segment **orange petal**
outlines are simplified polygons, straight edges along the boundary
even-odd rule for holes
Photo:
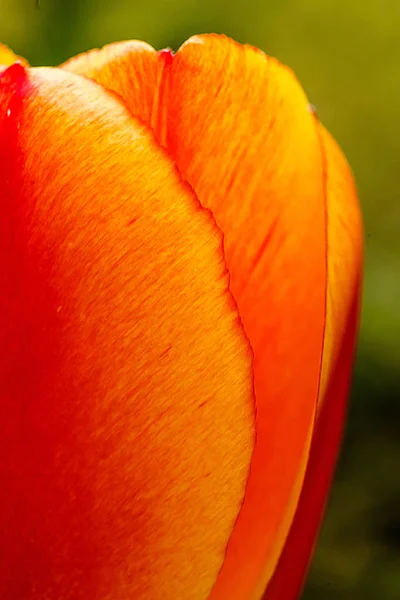
[[[327,202],[328,271],[327,320],[323,362],[323,375],[320,392],[320,404],[316,429],[313,439],[304,485],[294,521],[278,566],[263,600],[291,600],[299,596],[325,504],[340,444],[352,367],[359,312],[362,245],[362,228],[357,196],[350,170],[339,148],[323,127],[319,126],[322,151],[325,158]]]
[[[147,124],[151,123],[152,115],[155,111],[155,90],[160,86],[163,72],[163,65],[157,52],[148,44],[138,41],[129,41],[111,44],[106,46],[101,50],[92,50],[71,59],[62,65],[62,69],[90,78],[119,96],[125,103],[131,114],[139,118]]]
[[[254,352],[254,381],[257,416],[256,428],[257,440],[243,506],[229,543],[225,562],[210,598],[258,598],[271,577],[288,532],[302,485],[314,420],[318,391],[325,317],[326,265],[325,213],[321,153],[314,122],[305,95],[291,72],[273,59],[250,47],[243,47],[227,39],[210,36],[191,39],[180,49],[171,68],[167,146],[183,177],[193,186],[201,203],[211,210],[224,236],[225,258],[230,275],[230,289],[237,303],[243,326]]]
[[[343,340],[347,335],[349,314],[359,293],[360,275],[362,271],[362,242],[363,236],[360,209],[352,174],[345,158],[334,140],[322,125],[318,123],[322,155],[324,156],[327,201],[328,275],[327,302],[327,313],[324,344],[324,350],[319,401],[319,410],[327,395],[327,388],[330,384],[333,376],[332,372],[339,361],[343,346]]]
[[[23,58],[17,55],[11,50],[6,46],[0,43],[0,66],[9,66],[13,64],[17,61],[27,66],[28,65],[27,61]]]
[[[208,596],[223,562],[226,545],[241,503],[254,443],[251,364],[251,351],[237,318],[237,310],[229,291],[219,232],[190,189],[182,183],[171,160],[154,144],[153,136],[108,93],[86,79],[55,69],[24,70],[18,63],[4,72],[0,80],[0,152],[2,215],[0,223],[0,305],[0,372],[2,417],[0,423],[0,523],[2,559],[0,563],[0,597],[10,600],[73,597],[77,600],[176,599],[197,600]]]
[[[227,550],[226,559],[211,598],[232,600],[260,596],[272,574],[285,541],[300,493],[307,461],[318,395],[325,317],[326,283],[326,231],[324,197],[323,167],[317,131],[304,94],[290,71],[261,52],[218,36],[201,36],[188,40],[174,58],[167,51],[158,54],[164,75],[150,78],[154,83],[152,115],[130,106],[132,114],[144,120],[175,161],[183,178],[191,184],[203,206],[210,209],[224,237],[224,254],[230,277],[230,290],[237,304],[243,326],[254,353],[254,381],[257,416],[257,440],[244,502]],[[129,89],[126,73],[109,63],[105,48],[103,62],[99,61],[99,71],[90,66],[90,76],[110,90]],[[136,89],[141,82],[147,99],[149,93],[147,74],[141,70],[142,60],[126,46],[125,64],[139,62],[131,85]],[[124,93],[127,106],[131,95]]]
[[[329,227],[329,281],[323,363],[318,405],[318,430],[312,445],[315,450],[324,438],[326,423],[333,422],[327,434],[333,441],[327,457],[318,463],[318,454],[314,449],[297,515],[301,515],[316,476],[320,480],[303,546],[297,539],[298,516],[279,566],[297,549],[302,551],[292,589],[299,587],[308,558],[336,454],[350,365],[355,317],[349,317],[360,272],[354,268],[360,255],[359,217],[345,160],[330,142],[330,150],[341,165],[337,198],[351,196],[352,203],[329,202],[329,223],[325,223],[324,206],[326,167],[306,107],[306,100],[289,71],[260,52],[216,36],[201,36],[188,41],[173,60],[171,52],[157,53],[146,45],[117,44],[70,61],[64,68],[89,76],[123,98],[130,111],[153,129],[159,142],[167,147],[183,175],[195,189],[202,204],[211,209],[224,235],[225,257],[230,271],[230,288],[238,304],[242,322],[255,354],[254,362],[257,403],[257,444],[245,502],[227,553],[227,558],[212,598],[259,597],[275,566],[295,509],[307,460],[318,381],[318,339],[322,346],[323,302],[326,274],[320,260],[327,242],[324,229]],[[267,593],[285,590],[275,585],[289,572],[279,567]],[[344,358],[342,349],[350,339],[350,355]],[[355,260],[343,268],[344,255]],[[354,224],[354,230],[342,226],[346,220]],[[305,333],[308,322],[314,326]],[[331,247],[341,249],[333,255]],[[262,313],[266,304],[269,315]]]

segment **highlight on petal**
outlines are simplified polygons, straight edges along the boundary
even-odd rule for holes
[[[252,379],[252,352],[238,317],[223,257],[221,235],[209,212],[202,209],[191,189],[182,182],[172,161],[155,143],[152,135],[108,92],[84,78],[56,69],[24,69],[14,64],[0,78],[0,133],[2,218],[0,222],[0,302],[2,309],[0,328],[2,415],[0,426],[0,516],[1,545],[7,549],[0,562],[0,597],[12,599],[63,598],[72,595],[77,600],[186,598],[195,600],[208,597],[223,563],[226,547],[242,502],[254,444],[254,413]]]
[[[305,96],[290,70],[253,48],[241,46],[221,36],[200,36],[187,41],[172,59],[166,62],[165,54],[159,53],[164,77],[154,77],[153,105],[159,109],[157,115],[130,108],[132,114],[144,120],[176,163],[181,175],[193,188],[202,206],[211,210],[224,239],[224,255],[230,278],[230,290],[236,302],[241,320],[254,354],[253,370],[257,417],[256,426],[257,439],[243,505],[228,545],[225,561],[210,599],[259,597],[271,577],[285,542],[299,497],[308,458],[318,397],[325,319],[326,291],[326,213],[322,159],[318,134]],[[109,50],[103,49],[104,63],[98,58],[99,71],[91,70],[89,76],[117,94],[124,87],[144,85],[146,98],[149,93],[148,82],[138,69],[135,75],[138,79],[127,85],[125,71],[108,62]],[[127,47],[124,61],[135,63],[137,55]],[[123,96],[128,107],[131,98]]]
[[[19,62],[24,65],[28,66],[27,61],[23,58],[17,55],[5,45],[0,43],[0,69],[5,66],[9,66],[15,63],[15,62]]]
[[[324,344],[324,356],[322,368],[319,404],[324,403],[327,387],[333,376],[332,371],[340,361],[340,354],[348,329],[355,328],[347,322],[355,303],[359,304],[360,288],[360,275],[362,271],[363,240],[362,221],[354,180],[348,164],[336,142],[323,126],[317,121],[324,166],[327,206],[328,276],[327,299],[327,311]]]

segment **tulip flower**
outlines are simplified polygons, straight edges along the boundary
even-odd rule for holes
[[[138,42],[118,43],[78,56],[58,68],[30,68],[4,47],[0,51],[1,256],[0,261],[0,411],[0,597],[5,600],[291,600],[299,597],[327,497],[341,437],[356,338],[362,265],[361,217],[351,171],[341,151],[319,121],[291,70],[261,51],[214,34],[190,38],[175,54]]]

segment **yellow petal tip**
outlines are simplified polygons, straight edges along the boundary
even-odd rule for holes
[[[10,49],[5,45],[0,43],[0,65],[8,67],[17,62],[21,62],[24,66],[28,66],[27,61],[23,58],[17,55]]]

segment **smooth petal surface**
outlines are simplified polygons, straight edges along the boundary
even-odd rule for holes
[[[63,69],[90,78],[116,94],[124,103],[131,113],[148,125],[152,123],[152,116],[157,113],[157,104],[158,97],[155,92],[162,84],[162,78],[164,66],[157,52],[149,45],[140,41],[129,41],[112,44],[100,50],[93,50],[73,58],[68,61],[63,65]]]
[[[341,439],[355,346],[359,312],[362,263],[362,226],[356,191],[350,170],[339,148],[326,130],[318,124],[322,152],[325,159],[327,206],[328,272],[327,317],[320,399],[316,428],[313,438],[308,466],[301,496],[292,527],[276,570],[263,600],[291,600],[299,595],[322,515],[331,481]]]
[[[174,56],[166,51],[158,54],[164,70],[162,79],[154,78],[153,106],[159,111],[147,118],[144,112],[131,112],[145,121],[176,163],[182,176],[194,189],[202,205],[211,210],[224,238],[224,254],[230,277],[230,289],[237,304],[243,326],[254,353],[254,385],[257,415],[257,440],[243,506],[231,537],[224,564],[210,598],[259,598],[272,574],[283,547],[298,500],[308,457],[318,397],[325,318],[326,288],[326,215],[323,162],[317,130],[305,96],[291,72],[259,51],[217,36],[201,36],[190,40]],[[90,62],[88,73],[107,88],[117,91],[126,86],[126,72],[99,60],[103,70],[101,75]],[[126,46],[126,61],[141,64],[136,53]],[[103,49],[105,62],[113,50]],[[146,79],[144,94],[150,94]],[[145,72],[136,74],[145,81]],[[132,100],[124,97],[128,107]]]
[[[0,80],[0,152],[2,217],[0,223],[0,375],[2,417],[0,427],[0,520],[2,557],[0,564],[0,597],[9,600],[48,598],[54,600],[203,599],[208,596],[223,562],[226,546],[242,501],[254,444],[254,415],[251,362],[252,353],[238,319],[223,258],[221,236],[208,211],[204,211],[165,153],[156,146],[153,138],[112,95],[86,79],[54,69],[25,70],[17,63],[4,72]]]

